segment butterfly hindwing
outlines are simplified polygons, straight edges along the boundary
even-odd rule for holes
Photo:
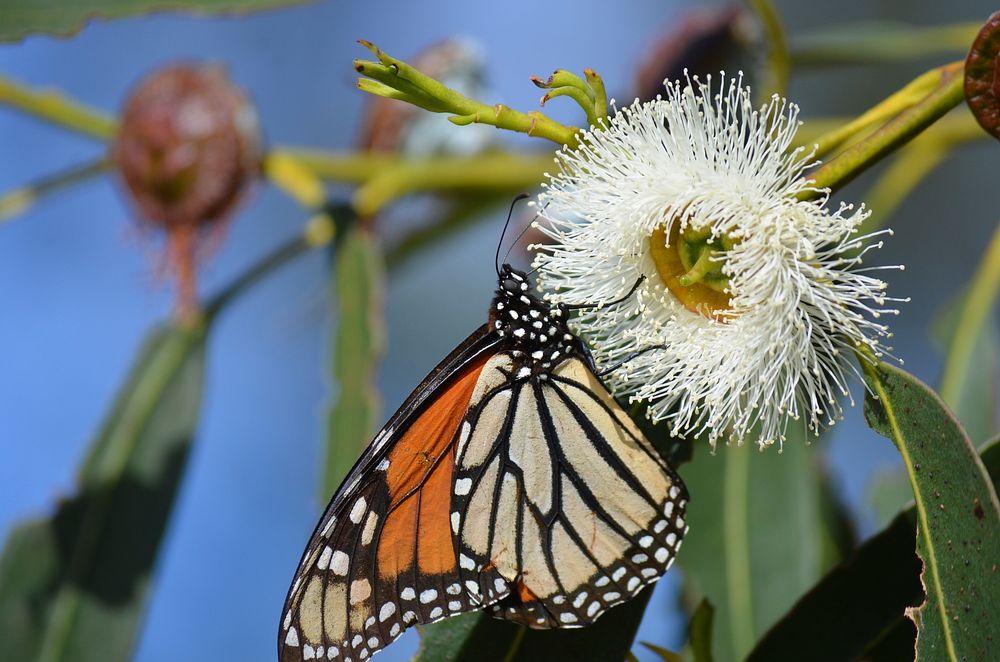
[[[584,626],[660,577],[672,562],[686,527],[683,517],[687,495],[682,483],[657,455],[647,440],[606,391],[585,363],[576,359],[565,361],[544,379],[510,379],[516,364],[511,356],[500,353],[485,365],[480,382],[485,394],[470,412],[456,459],[454,514],[463,581],[474,579],[482,567],[498,571],[512,588],[510,596],[488,609],[493,615],[537,628]]]

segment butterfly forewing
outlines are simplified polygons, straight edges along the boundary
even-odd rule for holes
[[[279,647],[280,660],[366,658],[395,639],[411,624],[431,622],[459,611],[480,608],[480,596],[458,591],[456,553],[449,517],[456,442],[487,355],[482,350],[488,343],[480,330],[436,369],[420,387],[437,396],[430,400],[419,388],[378,436],[347,477],[313,535],[286,601]]]

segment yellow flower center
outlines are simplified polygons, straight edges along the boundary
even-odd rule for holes
[[[725,322],[728,318],[719,314],[730,309],[731,303],[728,278],[722,271],[725,253],[732,246],[727,237],[712,238],[709,231],[695,230],[689,227],[681,233],[679,221],[671,224],[669,240],[664,226],[657,227],[649,237],[650,249],[660,280],[670,293],[688,309],[720,322]]]

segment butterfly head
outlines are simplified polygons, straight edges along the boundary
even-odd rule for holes
[[[532,288],[527,274],[505,263],[499,271],[499,285],[490,309],[490,324],[495,332],[510,343],[513,355],[522,357],[532,365],[546,371],[578,351],[579,342],[567,326],[565,312],[561,306],[551,306],[537,295]]]

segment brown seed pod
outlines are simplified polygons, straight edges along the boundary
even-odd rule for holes
[[[200,239],[204,229],[221,224],[243,198],[260,169],[261,152],[259,127],[254,109],[244,93],[232,84],[221,67],[184,63],[163,67],[144,78],[129,95],[122,112],[119,132],[112,150],[113,159],[138,214],[142,219],[164,229],[168,235],[168,266],[177,276],[179,282],[178,311],[185,316],[195,308],[194,268]]]
[[[1000,10],[988,18],[973,43],[965,63],[964,91],[967,103],[979,123],[987,132],[1000,140]]]

